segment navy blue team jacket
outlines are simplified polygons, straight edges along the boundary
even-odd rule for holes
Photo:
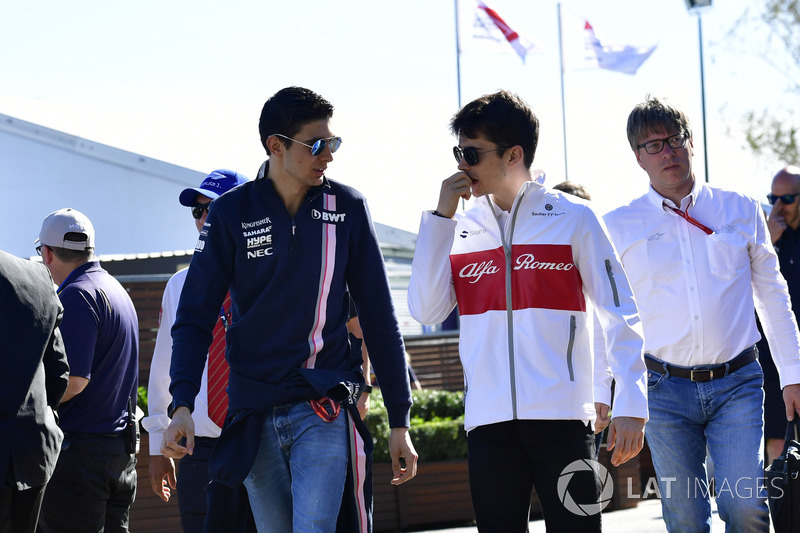
[[[229,416],[211,459],[212,476],[228,485],[242,481],[249,470],[258,442],[259,416],[275,405],[328,396],[348,404],[355,401],[364,378],[360,374],[361,356],[359,343],[351,343],[346,327],[349,310],[348,288],[354,300],[375,373],[380,381],[391,427],[408,427],[411,398],[403,343],[393,307],[383,259],[364,197],[354,189],[325,178],[322,185],[310,189],[294,218],[290,215],[264,170],[260,178],[237,187],[215,200],[196,245],[172,331],[173,345],[170,388],[174,401],[192,404],[199,390],[206,356],[224,297],[230,287],[233,321],[227,331],[227,357],[230,367]]]

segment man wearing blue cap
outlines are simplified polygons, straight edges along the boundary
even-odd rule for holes
[[[175,465],[172,459],[163,456],[160,451],[163,434],[169,423],[167,409],[172,399],[169,391],[172,342],[171,329],[175,319],[178,301],[186,279],[187,267],[173,275],[166,285],[162,300],[158,332],[150,369],[148,388],[149,416],[142,420],[143,427],[150,433],[150,454],[149,473],[152,490],[167,503],[172,495],[170,489],[176,487],[182,527],[185,532],[199,532],[203,530],[207,512],[207,486],[210,496],[228,489],[224,487],[209,488],[208,461],[213,446],[220,434],[227,408],[227,395],[224,390],[227,383],[227,366],[224,362],[225,333],[230,320],[230,309],[221,310],[214,331],[211,353],[215,360],[208,360],[204,369],[201,388],[195,400],[195,409],[192,415],[196,430],[194,454],[183,457],[180,464],[180,476],[176,477]],[[220,195],[249,180],[244,176],[234,171],[222,169],[211,172],[198,187],[184,189],[179,196],[180,204],[190,208],[198,231],[202,231],[210,206]],[[249,512],[241,515],[244,528],[250,516]],[[247,530],[228,524],[231,531]],[[255,531],[251,518],[248,522]],[[218,364],[215,356],[221,356]]]

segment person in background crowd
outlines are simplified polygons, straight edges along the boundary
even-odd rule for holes
[[[772,243],[778,256],[781,273],[786,281],[796,321],[800,312],[800,229],[800,201],[795,201],[800,194],[800,168],[791,165],[780,170],[773,178],[770,193],[767,197],[772,208],[767,224]],[[763,337],[757,344],[759,351],[759,357],[764,373],[764,411],[767,464],[771,464],[773,460],[781,454],[783,448],[787,422],[779,375],[767,342]]]
[[[209,486],[208,460],[227,413],[227,364],[225,360],[225,333],[231,322],[230,306],[220,311],[211,347],[213,354],[206,363],[192,418],[196,429],[194,454],[182,457],[177,477],[173,459],[161,455],[162,436],[169,423],[167,410],[171,400],[169,371],[172,349],[171,329],[174,323],[179,298],[183,289],[188,269],[182,269],[170,278],[164,290],[159,318],[159,328],[150,368],[148,387],[148,401],[149,415],[141,421],[150,436],[150,454],[149,473],[152,490],[166,502],[170,500],[172,488],[176,487],[182,527],[185,533],[202,532],[206,521],[208,505],[206,497],[215,499],[211,505],[226,514],[228,531],[256,531],[245,490],[230,488],[218,483]],[[219,196],[249,180],[235,171],[222,169],[211,172],[197,188],[185,188],[179,195],[180,204],[189,208],[197,230],[201,232],[212,204]],[[191,287],[198,292],[203,287]]]
[[[607,357],[595,355],[595,409],[596,413],[595,428],[595,439],[596,451],[598,455],[602,444],[604,432],[612,420],[609,414],[611,406],[611,396],[613,392],[613,380],[610,369],[607,364]],[[552,188],[588,201],[592,199],[584,186],[567,180],[556,184]],[[595,321],[594,327],[598,330],[603,330],[599,323]]]
[[[588,192],[584,186],[567,180],[559,183],[553,186],[552,188],[572,195],[590,202],[591,198]]]
[[[55,468],[63,437],[55,412],[68,385],[69,368],[59,327],[62,317],[62,306],[55,292],[52,278],[45,267],[0,251],[0,306],[3,318],[0,322],[0,344],[2,348],[0,359],[0,533],[33,533],[36,529],[44,490]]]
[[[42,223],[37,249],[58,287],[57,291],[64,309],[63,319],[60,327],[70,368],[69,383],[58,412],[64,438],[55,471],[48,485],[42,504],[39,528],[42,532],[113,533],[128,531],[130,505],[134,500],[137,482],[135,453],[138,447],[138,423],[135,418],[138,375],[138,318],[131,299],[121,284],[104,270],[93,256],[95,233],[91,221],[82,213],[70,207],[50,213]]]

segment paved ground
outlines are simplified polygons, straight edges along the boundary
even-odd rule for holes
[[[643,500],[635,508],[615,511],[603,514],[603,531],[610,533],[665,533],[666,529],[662,519],[660,500]],[[721,533],[725,531],[724,524],[717,514],[715,507],[712,503],[713,515],[712,533]],[[476,533],[478,528],[474,527],[465,527],[435,530],[435,533]],[[535,520],[530,522],[530,533],[546,533],[545,526],[543,520]]]

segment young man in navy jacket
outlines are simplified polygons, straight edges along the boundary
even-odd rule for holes
[[[170,458],[193,452],[194,430],[191,415],[213,329],[224,296],[230,290],[233,322],[227,331],[227,358],[230,364],[229,415],[211,458],[212,478],[230,485],[245,483],[259,531],[337,531],[371,531],[371,440],[357,412],[356,403],[364,388],[360,343],[348,335],[346,324],[349,309],[348,290],[356,303],[375,372],[380,381],[392,428],[390,442],[395,485],[415,476],[417,456],[407,432],[411,397],[402,339],[392,303],[383,259],[363,195],[324,176],[342,140],[331,132],[332,105],[310,90],[292,86],[278,92],[265,103],[258,128],[269,159],[259,170],[258,177],[217,199],[202,229],[179,304],[173,335],[171,422],[163,437],[162,452]]]

